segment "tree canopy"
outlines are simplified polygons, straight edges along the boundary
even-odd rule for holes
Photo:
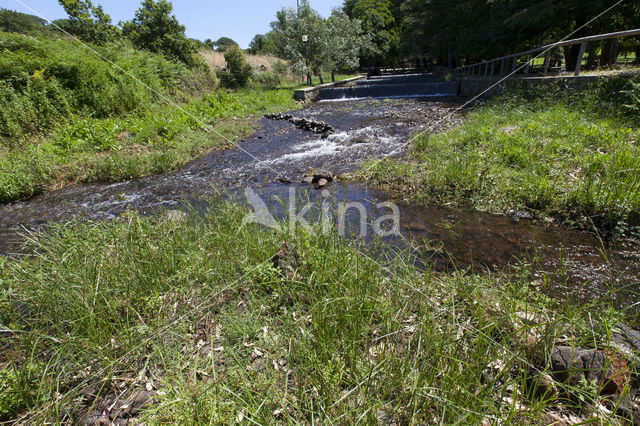
[[[133,20],[124,24],[123,29],[124,35],[131,39],[136,47],[162,54],[170,59],[191,65],[195,63],[196,45],[185,36],[185,28],[172,13],[173,9],[172,3],[166,0],[144,0],[136,12]]]
[[[56,21],[56,25],[69,33],[74,35],[83,40],[99,44],[103,44],[113,41],[118,37],[119,31],[116,27],[112,25],[111,18],[103,9],[101,5],[95,5],[89,0],[59,0],[60,5],[64,8],[65,12],[69,15],[69,19],[65,20]]]
[[[271,23],[272,31],[268,36],[268,41],[273,42],[277,55],[290,61],[293,72],[300,74],[307,74],[310,78],[310,73],[318,75],[322,83],[322,71],[334,71],[345,68],[352,69],[359,67],[361,52],[371,49],[370,37],[365,33],[359,20],[350,18],[340,11],[336,11],[327,19],[322,18],[319,13],[311,8],[308,0],[302,0],[299,9],[283,9],[276,14],[276,21]]]

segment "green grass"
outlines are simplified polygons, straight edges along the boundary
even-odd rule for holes
[[[143,113],[120,117],[99,119],[77,116],[68,122],[60,125],[49,135],[43,138],[33,138],[21,146],[0,150],[0,201],[9,201],[30,196],[54,188],[78,182],[117,181],[135,178],[143,175],[174,170],[195,158],[212,150],[231,147],[239,139],[249,134],[256,127],[259,117],[264,113],[296,108],[299,104],[294,101],[291,90],[247,89],[234,93],[218,90],[179,107],[159,104]]]
[[[301,231],[292,237],[240,224],[245,211],[230,204],[218,203],[204,218],[194,214],[185,220],[151,219],[131,213],[114,222],[58,224],[49,234],[36,236],[30,244],[37,254],[14,260],[0,259],[0,324],[14,335],[0,339],[0,420],[34,423],[71,421],[80,423],[109,396],[119,396],[122,402],[139,389],[153,389],[153,402],[137,419],[153,424],[182,423],[282,423],[370,424],[383,421],[399,424],[507,422],[546,422],[548,412],[571,410],[583,419],[589,418],[600,398],[589,383],[567,388],[576,400],[553,393],[541,399],[526,398],[526,378],[532,366],[544,371],[550,348],[557,342],[599,348],[608,343],[607,333],[615,323],[635,320],[601,302],[579,308],[543,296],[525,267],[519,273],[478,276],[462,272],[446,275],[413,269],[403,254],[384,268],[332,234],[312,236]],[[269,261],[284,239],[294,243],[308,266],[284,277]],[[84,396],[91,389],[100,394],[93,403]],[[605,422],[616,421],[612,414],[601,414]]]
[[[543,216],[550,216],[575,221],[591,220],[604,231],[627,232],[629,226],[640,226],[640,133],[638,115],[640,100],[637,96],[637,83],[622,77],[605,81],[600,89],[579,93],[567,93],[563,90],[544,89],[553,93],[539,97],[531,94],[513,93],[505,94],[471,110],[462,124],[441,134],[419,134],[412,141],[410,152],[406,160],[373,161],[363,167],[359,176],[390,190],[407,201],[422,203],[433,202],[469,205],[477,209],[500,213],[528,210]]]

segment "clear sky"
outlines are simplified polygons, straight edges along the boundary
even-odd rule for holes
[[[174,13],[180,22],[186,26],[186,32],[188,37],[204,40],[208,38],[215,40],[223,36],[229,37],[239,43],[241,47],[246,48],[255,34],[263,34],[268,31],[270,22],[275,20],[275,13],[283,7],[296,7],[296,0],[173,0]],[[0,0],[0,8],[4,8],[41,16],[49,20],[65,18],[66,14],[57,0]],[[115,23],[132,19],[135,12],[142,0],[94,0],[94,3],[100,3]],[[330,15],[332,8],[342,6],[344,0],[310,0],[311,6],[325,17]],[[30,8],[38,13],[33,12]]]

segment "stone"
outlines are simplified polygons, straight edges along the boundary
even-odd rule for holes
[[[626,325],[622,324],[615,327],[613,332],[611,338],[614,342],[620,344],[625,347],[634,352],[640,357],[640,332],[637,331]]]
[[[310,184],[313,183],[313,176],[307,176],[303,178],[302,183]]]
[[[322,169],[316,170],[311,174],[309,174],[313,177],[312,183],[315,183],[322,179],[324,179],[328,182],[330,182],[334,180],[335,176],[332,172],[327,170]]]
[[[558,346],[553,348],[551,360],[553,377],[559,382],[574,386],[580,383],[582,379],[589,381],[596,381],[602,394],[612,394],[620,392],[629,378],[629,368],[623,356],[609,351],[608,352],[564,346]]]
[[[329,183],[329,181],[323,178],[324,179],[319,179],[315,184],[316,189],[326,187]]]
[[[294,273],[301,268],[302,264],[299,254],[293,245],[288,242],[284,242],[271,260],[274,267],[285,273]]]

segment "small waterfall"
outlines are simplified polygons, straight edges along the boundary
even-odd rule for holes
[[[368,79],[359,81],[355,86],[334,88],[326,88],[320,90],[320,100],[334,100],[360,98],[419,97],[450,97],[457,96],[459,91],[459,82],[444,82],[440,81],[432,74],[409,74],[407,75],[390,75],[369,77]]]

